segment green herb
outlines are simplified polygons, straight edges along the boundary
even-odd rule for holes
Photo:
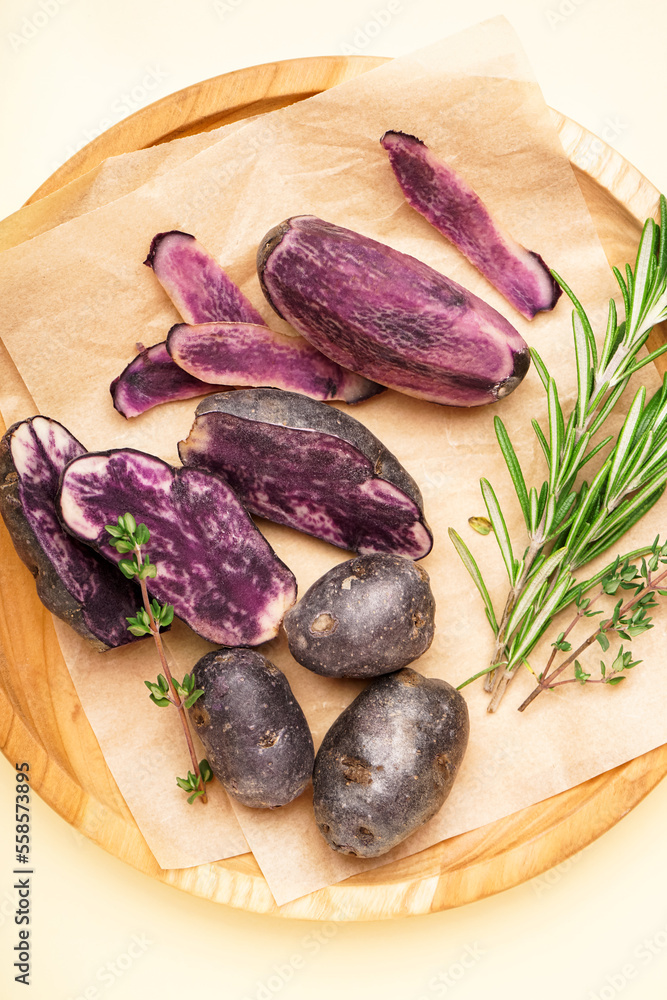
[[[481,516],[475,516],[468,518],[469,525],[478,533],[482,535],[488,535],[492,530],[492,525],[488,518]]]
[[[204,804],[207,800],[205,785],[213,778],[207,760],[197,761],[186,712],[204,693],[203,689],[196,689],[193,674],[186,674],[180,684],[172,675],[167,662],[159,630],[170,625],[174,616],[173,605],[160,605],[156,599],[149,600],[146,580],[157,576],[157,568],[141,550],[150,540],[150,533],[145,523],[137,524],[133,515],[128,513],[118,517],[117,525],[106,525],[105,529],[111,537],[110,543],[119,553],[126,554],[132,553],[132,557],[119,562],[119,568],[128,579],[137,578],[140,584],[144,608],[138,610],[136,616],[127,618],[129,631],[136,636],[153,635],[163,672],[158,675],[156,682],[145,681],[151,701],[158,707],[174,706],[178,711],[194,770],[186,779],[177,778],[178,786],[191,793],[187,799],[190,804],[199,796]]]
[[[645,559],[643,557],[639,566],[630,563],[629,559],[617,559],[611,569],[602,577],[598,591],[592,598],[576,597],[577,612],[572,622],[553,644],[553,651],[545,669],[538,677],[538,684],[518,709],[522,712],[542,691],[569,683],[600,683],[616,686],[624,680],[628,672],[642,661],[632,659],[632,654],[621,645],[610,667],[601,659],[599,678],[594,678],[581,667],[578,657],[597,640],[604,653],[610,648],[609,634],[614,633],[628,642],[652,628],[652,617],[647,613],[658,604],[654,595],[667,596],[667,590],[658,587],[667,577],[667,569],[655,576],[658,566],[667,564],[667,542],[661,546],[657,537]],[[606,595],[616,595],[619,589],[633,592],[633,596],[624,602],[622,597],[617,602],[610,617],[600,621],[597,627],[579,647],[557,666],[552,667],[558,651],[570,652],[573,646],[565,639],[582,619],[602,615],[602,611],[591,611],[592,604]],[[556,680],[573,663],[575,676],[561,680]]]
[[[667,343],[638,361],[637,356],[655,324],[667,318],[667,202],[660,196],[661,227],[650,218],[645,222],[634,269],[627,265],[624,276],[614,267],[625,308],[625,319],[619,323],[615,302],[610,299],[607,329],[599,352],[589,319],[573,292],[555,272],[551,272],[571,299],[577,382],[577,402],[567,417],[562,410],[557,385],[536,350],[530,352],[547,398],[548,438],[536,420],[531,421],[548,466],[548,476],[540,487],[528,487],[510,437],[500,417],[495,417],[495,430],[525,522],[527,544],[521,558],[516,557],[500,504],[489,481],[481,480],[482,497],[508,575],[509,589],[501,617],[496,616],[485,582],[471,552],[453,528],[449,534],[483,599],[496,642],[490,665],[459,686],[486,674],[485,688],[493,693],[487,710],[495,712],[511,679],[552,622],[553,617],[601,581],[601,574],[579,583],[573,573],[609,548],[645,514],[661,496],[667,481],[667,376],[662,386],[648,402],[643,386],[636,394],[620,432],[594,441],[625,391],[631,376],[667,349]],[[578,482],[580,472],[594,456],[610,444],[610,451],[592,482]],[[629,560],[651,550],[626,554]]]

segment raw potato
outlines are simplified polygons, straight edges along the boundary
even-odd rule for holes
[[[174,363],[168,352],[166,343],[162,342],[141,351],[111,383],[110,391],[115,409],[126,418],[135,417],[156,405],[180,399],[190,398],[224,390],[228,386],[207,383],[191,375]]]
[[[422,497],[417,484],[390,451],[360,422],[348,414],[300,394],[266,387],[215,395],[202,401],[197,408],[195,422],[187,439],[179,443],[179,456],[185,466],[210,470],[224,477],[249,511],[358,553],[393,552],[420,559],[432,549],[432,535],[424,517]]]
[[[364,857],[375,857],[385,854],[434,816],[441,807],[450,791],[467,747],[469,728],[467,705],[461,694],[447,682],[434,678],[427,679],[409,667],[374,680],[336,720],[325,736],[316,758],[313,777],[315,818],[319,829],[330,847],[339,852]]]
[[[553,309],[562,292],[540,255],[523,247],[500,227],[480,198],[461,175],[449,164],[437,159],[424,143],[415,136],[395,131],[387,131],[381,139],[381,144],[388,153],[391,166],[409,204],[458,248],[522,315],[531,320],[538,312]]]
[[[422,655],[431,645],[434,632],[435,603],[427,573],[410,559],[395,554],[377,553],[356,558],[337,565],[315,582],[285,617],[284,624],[291,653],[299,663],[318,674],[334,677],[368,678],[398,670]]]
[[[46,608],[73,628],[101,652],[136,640],[127,629],[126,617],[135,614],[140,601],[139,589],[90,548],[67,533],[57,517],[56,506],[59,479],[66,464],[73,459],[86,454],[86,449],[62,424],[44,416],[38,415],[11,425],[0,441],[0,512],[18,554],[35,578],[38,596]]]
[[[177,324],[170,329],[166,343],[168,353],[178,367],[203,384],[246,386],[269,386],[303,393],[317,400],[340,399],[350,403],[359,402],[384,391],[383,387],[344,369],[328,359],[303,338],[278,333],[263,325],[237,322],[218,322],[193,325]]]
[[[436,403],[460,406],[475,406],[495,402],[515,390],[529,369],[530,355],[526,342],[502,315],[471,292],[419,260],[368,237],[313,216],[295,216],[274,227],[263,237],[257,256],[260,284],[272,308],[318,349],[340,365],[388,387]]]
[[[91,546],[115,564],[125,557],[113,548],[104,526],[115,523],[118,515],[128,511],[147,526],[151,536],[148,554],[156,568],[156,576],[145,580],[149,594],[160,602],[174,605],[175,614],[203,638],[226,646],[257,645],[276,637],[285,612],[296,600],[296,580],[287,566],[279,559],[226,482],[217,475],[192,469],[176,469],[154,456],[131,449],[113,449],[106,452],[86,454],[69,462],[62,474],[58,506],[60,520],[70,533]]]
[[[253,808],[271,808],[287,804],[300,795],[311,779],[314,759],[313,742],[307,722],[284,674],[262,655],[249,649],[237,648],[208,653],[199,660],[194,669],[195,685],[205,692],[188,712],[206,751],[207,758],[214,774],[232,797],[244,805]]]

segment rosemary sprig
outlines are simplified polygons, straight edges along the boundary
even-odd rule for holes
[[[191,805],[198,796],[203,803],[207,802],[206,785],[212,778],[210,766],[204,758],[198,764],[186,712],[204,693],[203,689],[196,689],[193,674],[185,674],[182,683],[177,682],[172,675],[166,658],[159,630],[165,628],[173,622],[174,608],[170,605],[160,605],[157,600],[149,600],[146,580],[157,576],[157,568],[150,560],[149,555],[142,552],[142,547],[150,541],[150,531],[144,523],[137,524],[131,512],[118,517],[116,525],[106,525],[105,529],[111,537],[110,543],[121,554],[132,554],[130,558],[120,560],[118,564],[120,570],[129,579],[137,579],[140,585],[144,607],[133,617],[127,617],[129,631],[136,636],[151,634],[154,639],[163,672],[158,675],[157,682],[145,681],[151,701],[159,707],[174,706],[178,711],[194,771],[188,773],[187,778],[176,778],[177,783],[183,790],[191,793],[187,798]]]
[[[619,323],[615,302],[610,299],[607,326],[600,351],[589,320],[579,300],[562,279],[552,272],[575,306],[572,315],[578,399],[567,417],[563,412],[556,383],[536,350],[530,352],[547,397],[548,439],[537,420],[531,421],[548,466],[548,476],[540,487],[528,487],[512,442],[500,417],[494,419],[496,434],[522,512],[527,534],[527,544],[522,558],[516,558],[501,506],[489,481],[481,480],[482,495],[507,573],[509,588],[502,615],[496,616],[484,580],[471,552],[452,528],[449,534],[482,596],[495,641],[490,665],[464,683],[486,674],[485,688],[493,693],[487,711],[496,711],[518,665],[522,664],[555,616],[591,586],[591,581],[577,582],[573,573],[609,548],[657,502],[667,483],[667,376],[662,386],[647,403],[645,388],[638,390],[620,432],[594,441],[627,387],[631,376],[667,350],[667,343],[638,361],[637,355],[646,342],[654,325],[667,317],[667,202],[660,196],[660,227],[650,218],[644,225],[634,269],[626,264],[625,277],[614,267],[625,309],[625,319]],[[592,481],[577,483],[582,468],[610,443],[612,448]]]
[[[567,683],[603,683],[616,686],[627,676],[627,672],[642,661],[632,659],[632,655],[621,646],[609,669],[604,661],[600,661],[600,677],[595,679],[583,669],[578,659],[596,640],[605,653],[610,647],[609,634],[613,632],[628,642],[652,628],[652,617],[647,613],[658,604],[654,595],[667,596],[667,589],[660,589],[659,584],[667,580],[667,569],[655,576],[658,566],[667,564],[667,542],[661,546],[657,537],[650,550],[649,559],[642,558],[640,566],[632,565],[629,559],[617,559],[609,572],[602,578],[599,589],[593,598],[583,599],[580,595],[576,600],[577,612],[567,629],[561,633],[553,644],[553,651],[545,669],[539,676],[537,686],[519,707],[519,711],[525,710],[541,692]],[[601,615],[602,611],[591,611],[593,604],[605,595],[615,595],[619,589],[633,591],[633,597],[624,603],[622,598],[618,600],[611,616],[599,622],[597,627],[574,652],[567,639],[580,620]],[[558,677],[573,663],[574,677],[556,681]],[[557,667],[552,667],[558,651],[570,653]]]

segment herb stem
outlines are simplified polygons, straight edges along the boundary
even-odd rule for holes
[[[541,692],[550,688],[553,680],[557,677],[585,651],[596,640],[598,635],[613,630],[614,617],[603,620],[596,630],[548,676],[548,666],[535,688],[519,707],[518,711],[524,711]],[[663,580],[667,577],[667,569],[653,580],[650,572],[648,573],[646,583],[642,589],[629,601],[621,607],[617,617],[621,617],[634,608],[645,595],[654,589]],[[580,616],[579,612],[573,624],[568,631],[569,632]],[[556,649],[549,662],[553,662]]]
[[[172,696],[170,699],[178,711],[193,767],[194,774],[203,793],[201,799],[203,804],[207,803],[206,787],[202,778],[185,709],[184,701],[178,693],[167,661],[162,642],[159,628],[152,612],[145,579],[140,576],[139,580],[144,607],[148,617],[151,631],[158,653],[163,671],[169,685]],[[135,551],[139,568],[142,564],[141,547],[135,544]]]
[[[505,632],[513,609],[526,584],[532,565],[539,554],[543,545],[541,525],[537,533],[531,540],[524,559],[523,569],[520,578],[510,591],[507,598],[497,636],[491,663],[491,670],[486,673],[484,688],[489,693],[494,691],[499,681],[496,675],[497,669],[507,663],[506,657],[502,655],[506,650],[506,639]]]

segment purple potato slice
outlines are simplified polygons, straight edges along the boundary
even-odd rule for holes
[[[158,233],[153,239],[145,264],[151,268],[185,321],[191,324],[208,323],[213,321],[264,324],[262,317],[213,257],[189,234],[177,231]],[[111,384],[110,389],[115,408],[126,418],[134,417],[161,403],[202,395],[230,387],[226,384],[204,382],[184,372],[170,357],[164,341],[140,353]]]
[[[358,402],[383,391],[382,387],[333,363],[302,337],[291,337],[271,330],[263,325],[228,322],[192,325],[178,324],[171,328],[167,340],[167,351],[178,367],[203,382],[240,386],[266,386],[297,391],[318,400],[340,399],[350,403]]]
[[[392,552],[420,559],[432,548],[432,535],[424,517],[422,498],[417,484],[384,445],[354,417],[302,395],[266,387],[210,396],[198,405],[194,425],[187,439],[178,444],[182,464],[222,474],[247,508],[254,513],[357,553]]]
[[[190,234],[178,231],[159,233],[153,238],[145,264],[151,268],[185,322],[189,324],[197,324],[217,322],[233,322],[265,325],[262,317],[210,253]]]
[[[389,156],[391,166],[408,203],[444,236],[451,241],[505,298],[515,308],[529,320],[538,312],[553,309],[562,292],[541,256],[528,250],[516,241],[497,224],[479,197],[463,178],[449,165],[437,159],[425,144],[415,136],[395,131],[387,131],[380,141]]]
[[[35,577],[38,596],[47,609],[64,621],[101,651],[134,641],[135,637],[128,632],[126,617],[134,615],[142,602],[138,589],[120,573],[91,549],[65,532],[56,514],[56,500],[61,472],[69,461],[86,454],[86,449],[58,422],[43,416],[36,416],[11,425],[0,442],[0,510],[18,555]]]
[[[134,417],[161,403],[204,395],[213,392],[219,392],[228,387],[224,384],[211,384],[194,377],[174,363],[168,352],[166,342],[161,342],[147,349],[142,349],[135,359],[112,382],[110,388],[114,407],[126,418]]]
[[[229,646],[257,645],[276,636],[284,614],[296,599],[296,584],[292,572],[280,561],[229,487],[219,476],[193,469],[175,469],[154,456],[130,449],[121,449],[100,453],[90,453],[70,462],[63,472],[59,500],[60,517],[69,531],[116,564],[122,558],[109,543],[105,525],[115,523],[119,513],[132,512],[138,522],[145,522],[151,534],[149,554],[158,571],[156,577],[147,579],[148,591],[161,602],[173,604],[176,615],[207,640]]]
[[[510,323],[487,303],[419,260],[355,232],[311,216],[297,216],[285,221],[267,233],[258,250],[258,270],[262,287],[271,305],[318,349],[339,364],[398,391],[438,403],[461,406],[474,406],[494,402],[512,392],[527,372],[531,360],[526,343]]]

